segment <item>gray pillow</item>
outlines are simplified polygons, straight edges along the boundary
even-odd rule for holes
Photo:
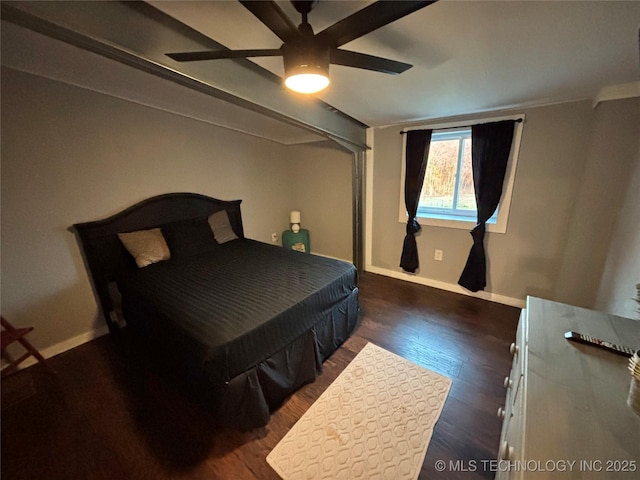
[[[226,210],[222,210],[213,214],[208,217],[208,222],[214,235],[216,241],[220,244],[222,244],[238,238],[231,226]]]
[[[180,259],[213,251],[218,248],[212,230],[209,225],[206,217],[198,219],[191,219],[178,221],[163,225],[162,230],[165,239],[171,253],[171,257],[175,259]]]

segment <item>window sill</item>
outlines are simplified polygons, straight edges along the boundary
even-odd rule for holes
[[[426,217],[418,215],[417,219],[419,224],[422,226],[431,226],[447,228],[461,229],[469,231],[473,229],[476,225],[476,221],[471,221],[457,217],[444,215],[440,215],[436,218],[432,217]],[[500,217],[498,217],[498,222],[488,222],[486,225],[486,232],[495,233],[506,234],[506,220],[502,224],[500,221]],[[406,224],[407,220],[406,214],[399,218],[399,222]]]

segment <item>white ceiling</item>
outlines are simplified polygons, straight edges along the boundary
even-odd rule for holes
[[[601,88],[638,81],[639,77],[638,27],[640,20],[640,1],[466,1],[442,0],[344,46],[343,48],[411,63],[414,67],[401,75],[395,76],[339,66],[331,66],[331,87],[317,96],[331,105],[370,126],[381,126],[414,120],[596,97]],[[278,48],[282,42],[239,3],[234,1],[151,1],[152,5],[231,49],[262,48]],[[367,5],[371,1],[321,1],[308,17],[316,33]],[[282,77],[282,61],[276,57],[251,60]],[[299,15],[288,2],[278,2],[295,22],[299,24]]]

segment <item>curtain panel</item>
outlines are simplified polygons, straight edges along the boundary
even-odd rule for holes
[[[417,210],[426,170],[428,153],[432,134],[432,130],[412,130],[407,132],[406,137],[405,164],[405,182],[404,186],[405,202],[408,218],[400,263],[400,267],[407,272],[415,273],[419,266],[419,260],[415,236],[422,229],[416,219]]]
[[[515,120],[506,120],[472,126],[472,166],[475,194],[477,206],[477,224],[471,232],[473,243],[465,266],[458,282],[463,287],[473,292],[484,290],[486,283],[486,255],[484,245],[484,240],[487,220],[493,215],[499,203],[501,197],[505,175],[513,138]]]

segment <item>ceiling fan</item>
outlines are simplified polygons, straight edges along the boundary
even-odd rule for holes
[[[316,34],[307,20],[309,14],[319,1],[290,0],[302,17],[302,23],[297,27],[278,5],[273,1],[253,1],[239,0],[243,5],[284,42],[279,49],[223,50],[171,53],[165,54],[177,62],[187,62],[222,59],[279,56],[283,56],[285,75],[285,83],[288,88],[303,93],[314,93],[323,89],[329,84],[329,63],[391,74],[400,74],[413,66],[409,64],[379,57],[341,49],[339,47],[431,4],[436,1],[377,1]]]

